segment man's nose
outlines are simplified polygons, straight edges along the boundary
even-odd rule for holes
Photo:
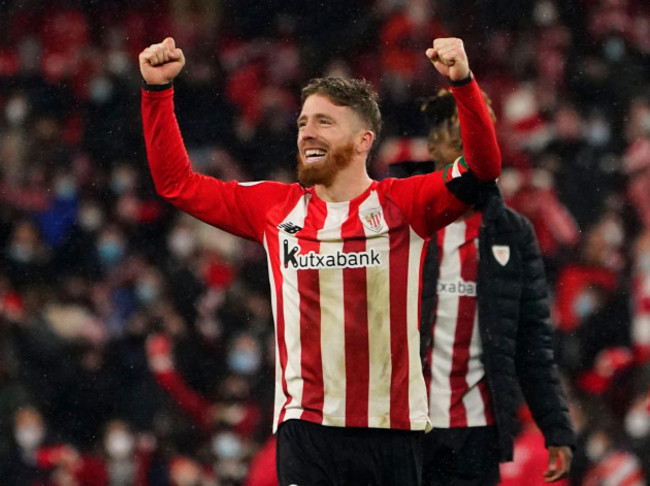
[[[312,124],[307,123],[300,128],[298,136],[299,140],[309,140],[314,138],[315,136],[315,131]]]

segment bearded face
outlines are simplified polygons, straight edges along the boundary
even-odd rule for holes
[[[354,151],[354,145],[351,139],[347,144],[334,148],[323,156],[314,161],[305,161],[302,155],[298,153],[298,180],[305,186],[310,187],[319,184],[327,187],[331,185],[339,171],[349,166],[352,160]]]

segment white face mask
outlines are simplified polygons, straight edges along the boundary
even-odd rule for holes
[[[188,258],[194,251],[197,245],[196,239],[191,231],[184,229],[178,229],[170,234],[168,241],[168,245],[171,252],[180,259]]]
[[[632,408],[625,416],[624,425],[625,430],[629,437],[633,439],[640,439],[646,437],[650,431],[650,416],[644,408],[636,409]]]
[[[605,439],[599,435],[601,434],[597,434],[590,438],[586,446],[586,454],[590,461],[594,463],[600,461],[603,457],[607,450],[608,445],[606,439]]]
[[[214,437],[212,441],[212,450],[215,455],[221,459],[231,459],[238,458],[243,452],[243,446],[240,439],[234,434],[227,432],[222,432]]]
[[[44,430],[40,427],[33,425],[25,425],[23,426],[19,426],[15,431],[15,439],[17,443],[22,449],[33,450],[37,448],[41,443],[44,437]]]
[[[86,231],[91,232],[95,231],[100,228],[103,223],[104,219],[102,211],[97,207],[93,205],[84,205],[80,210],[78,214],[78,222],[81,227]]]
[[[5,116],[10,126],[19,126],[23,124],[29,112],[28,100],[23,96],[14,96],[8,100],[5,106]]]
[[[134,445],[133,437],[127,433],[122,431],[117,431],[109,433],[105,440],[104,446],[107,453],[112,459],[125,459],[130,456],[133,451]]]

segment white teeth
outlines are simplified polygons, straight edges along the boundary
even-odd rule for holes
[[[305,156],[308,157],[314,157],[323,156],[327,153],[325,151],[318,149],[307,149],[309,150],[305,150]]]

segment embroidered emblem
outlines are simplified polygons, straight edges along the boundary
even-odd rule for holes
[[[382,212],[380,208],[375,208],[366,210],[359,213],[359,216],[364,226],[370,230],[374,232],[379,232],[383,227],[382,216]]]
[[[510,247],[506,245],[494,245],[490,248],[492,249],[492,253],[497,262],[502,266],[506,266],[510,258]]]

